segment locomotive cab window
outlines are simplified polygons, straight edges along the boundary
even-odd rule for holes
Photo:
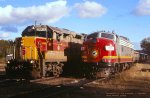
[[[110,39],[114,40],[114,35],[113,34],[105,33],[101,33],[101,37]]]
[[[35,31],[35,36],[40,37],[46,37],[46,31]]]
[[[34,29],[30,27],[28,27],[22,32],[22,36],[31,36],[42,37],[46,37],[46,32],[47,34],[46,30],[39,30],[34,28]]]
[[[86,39],[91,39],[98,38],[99,37],[99,33],[97,33],[99,32],[88,35]]]

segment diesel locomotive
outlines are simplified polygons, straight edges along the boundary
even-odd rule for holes
[[[22,37],[16,38],[14,42],[14,50],[13,57],[11,60],[7,61],[6,71],[6,75],[12,77],[16,77],[31,78],[39,78],[45,76],[49,76],[54,75],[52,76],[58,77],[62,74],[63,70],[64,63],[69,62],[73,63],[75,62],[79,62],[81,55],[80,49],[83,42],[83,38],[84,36],[75,32],[65,29],[61,29],[61,28],[44,25],[32,25],[27,27],[26,27],[24,31],[22,33]]]
[[[120,36],[113,32],[109,32],[101,31],[95,32],[88,35],[83,34],[79,34],[75,32],[65,29],[61,29],[61,28],[44,25],[32,25],[25,28],[25,29],[22,33],[22,37],[16,38],[13,47],[14,51],[10,60],[7,61],[6,70],[6,75],[11,78],[11,77],[34,78],[34,79],[43,77],[52,76],[59,77],[63,72],[68,73],[73,73],[77,75],[82,75],[86,77],[106,77],[112,74],[120,72],[129,68],[134,64],[134,62],[144,61],[148,59],[148,55],[138,52],[133,49],[133,45],[127,37]]]
[[[129,67],[133,65],[134,59],[133,54],[134,56],[134,52],[133,45],[128,38],[121,36],[118,35],[112,32],[98,31],[99,32],[95,32],[88,35],[83,43],[83,45],[81,49],[82,53],[82,60],[85,64],[85,70],[89,76],[96,77],[105,77],[110,75],[111,74],[116,73],[129,68]]]

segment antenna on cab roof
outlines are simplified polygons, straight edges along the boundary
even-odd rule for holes
[[[37,23],[37,20],[35,20],[35,27]]]
[[[115,34],[115,32],[116,31],[112,30],[112,33]]]

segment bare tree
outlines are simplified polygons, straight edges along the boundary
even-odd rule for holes
[[[141,47],[144,53],[146,53],[150,55],[150,37],[146,37],[148,38],[144,38],[141,42]]]

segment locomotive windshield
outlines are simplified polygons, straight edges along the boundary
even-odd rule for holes
[[[105,33],[101,33],[101,37],[111,39],[113,40],[114,39],[114,35],[113,34]]]
[[[90,38],[94,39],[92,38],[98,38],[99,37],[99,33],[93,33],[89,35],[88,34],[87,39],[92,39]]]
[[[103,33],[95,32],[97,33],[93,33],[87,36],[87,39],[99,38],[100,37],[114,40],[115,38],[113,34],[107,33]]]
[[[32,36],[41,37],[45,37],[52,38],[52,33],[49,29],[47,32],[46,28],[42,29],[44,28],[39,28],[41,29],[37,28],[36,29],[30,26],[28,27],[22,32],[22,36]]]
[[[46,31],[40,31],[31,30],[27,31],[26,30],[23,34],[22,32],[22,36],[33,36],[42,37],[46,37]]]

